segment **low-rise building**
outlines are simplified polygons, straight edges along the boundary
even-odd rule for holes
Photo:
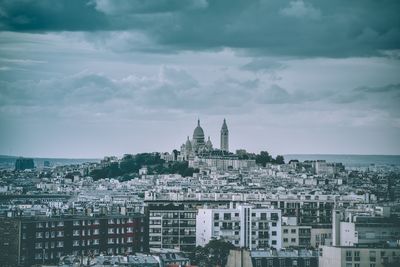
[[[371,245],[355,246],[320,246],[319,251],[319,267],[371,267],[400,266],[400,247],[381,246],[383,245],[369,244]]]

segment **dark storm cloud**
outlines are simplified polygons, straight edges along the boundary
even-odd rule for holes
[[[400,9],[400,1],[395,0],[331,1],[303,0],[289,1],[272,0],[248,1],[194,1],[163,0],[159,1],[98,0],[84,1],[10,1],[0,1],[0,26],[2,30],[17,31],[117,31],[122,30],[135,32],[140,31],[156,44],[164,46],[171,50],[191,50],[218,49],[224,47],[243,49],[245,53],[257,55],[321,56],[328,57],[341,57],[375,55],[382,50],[400,49],[400,23],[398,13]],[[126,50],[135,50],[134,43],[130,48],[123,44]]]
[[[96,11],[93,6],[87,1],[64,0],[60,1],[45,0],[41,1],[23,0],[18,1],[10,0],[2,0],[0,3],[0,30],[19,31],[80,31],[105,29],[109,28],[106,16],[102,13]]]

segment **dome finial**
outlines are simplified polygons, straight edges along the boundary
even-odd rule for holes
[[[200,126],[200,119],[198,117],[198,126]]]

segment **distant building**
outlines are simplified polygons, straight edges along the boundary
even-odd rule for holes
[[[20,157],[16,159],[15,166],[15,170],[19,170],[32,169],[34,168],[34,162],[32,158],[26,158]]]
[[[236,208],[222,209],[217,209],[203,208],[199,209],[196,219],[196,245],[205,246],[211,239],[223,239],[231,243],[237,247],[253,249],[263,249],[273,247],[279,249],[281,248],[281,211],[277,209],[263,208],[255,208],[249,205],[241,205]]]
[[[186,142],[181,145],[180,155],[186,160],[190,160],[189,159],[199,155],[209,154],[211,152],[215,151],[219,151],[218,149],[214,149],[210,138],[209,136],[206,142],[204,131],[200,124],[200,120],[198,120],[197,127],[194,129],[192,139],[190,139],[188,135]],[[220,151],[225,152],[225,153],[229,152],[229,132],[225,118],[221,127],[220,138],[221,143],[220,146]]]

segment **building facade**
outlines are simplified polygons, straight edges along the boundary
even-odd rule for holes
[[[321,246],[319,249],[319,267],[371,267],[400,266],[400,247],[381,247],[374,245],[365,247],[359,247],[355,246],[351,247],[337,246]]]
[[[137,252],[144,252],[148,251],[148,233],[146,220],[144,214],[135,214],[131,215],[80,216],[40,217],[24,218],[26,217],[8,218],[2,219],[0,223],[3,226],[7,224],[12,226],[18,230],[10,234],[5,235],[0,232],[0,239],[3,241],[1,246],[7,246],[4,244],[18,245],[17,253],[12,257],[0,258],[0,266],[14,266],[8,262],[16,262],[21,266],[30,266],[36,264],[52,264],[57,263],[60,258],[65,255],[77,255],[77,256],[106,254],[110,255],[117,254],[131,254]],[[0,247],[0,251],[7,251],[7,248]]]
[[[211,239],[223,239],[231,243],[237,247],[253,249],[269,248],[273,247],[279,250],[282,246],[281,241],[281,211],[276,209],[264,208],[255,208],[249,205],[241,205],[235,208],[223,209],[202,208],[198,210],[196,221],[196,245],[205,246]]]
[[[197,210],[189,208],[182,204],[165,204],[156,202],[148,205],[147,210],[149,217],[149,246],[152,248],[175,249],[182,251],[191,251],[195,248],[196,242],[196,216]]]

